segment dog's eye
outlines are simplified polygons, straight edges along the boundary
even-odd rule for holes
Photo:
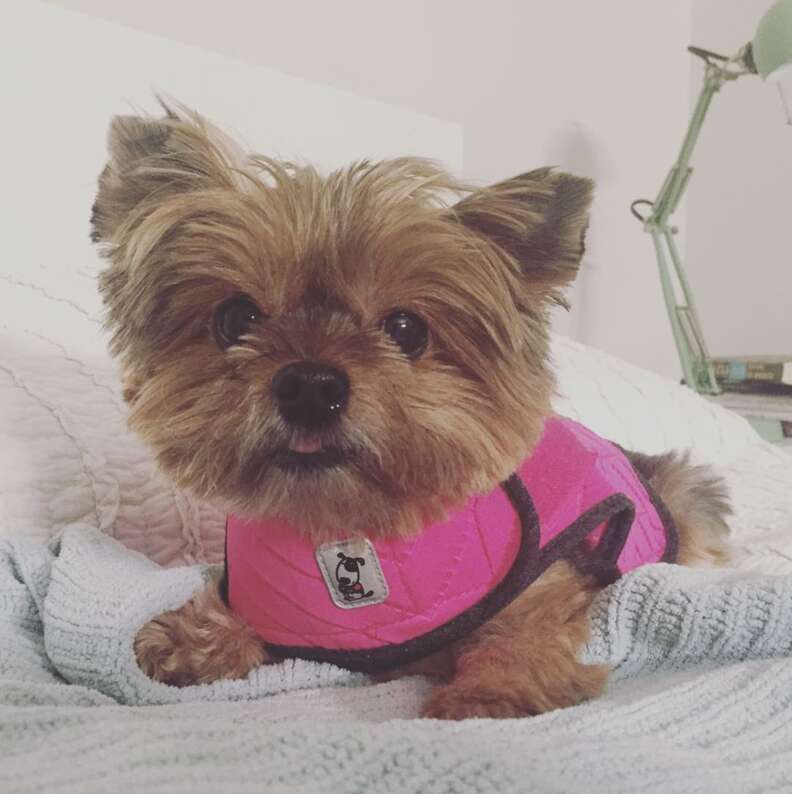
[[[425,351],[428,339],[428,327],[424,320],[416,315],[401,309],[397,309],[384,318],[382,328],[399,347],[405,355],[411,358],[417,358]]]
[[[215,330],[218,341],[222,347],[228,347],[237,343],[242,336],[249,330],[250,326],[261,321],[262,313],[252,300],[245,296],[236,296],[227,300],[219,306],[215,314],[214,321]]]

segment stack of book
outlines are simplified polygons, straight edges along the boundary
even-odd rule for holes
[[[718,358],[712,360],[716,380],[724,391],[731,391],[792,396],[792,355],[788,356],[761,356]]]
[[[754,420],[758,419],[775,423],[774,437],[792,438],[792,356],[778,356],[722,357],[712,360],[714,375],[724,393],[715,401]]]

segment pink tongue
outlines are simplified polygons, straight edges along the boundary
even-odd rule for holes
[[[322,445],[321,440],[309,438],[299,438],[292,441],[289,447],[291,451],[304,454],[314,453],[322,450]]]

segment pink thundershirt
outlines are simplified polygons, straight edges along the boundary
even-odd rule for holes
[[[549,417],[540,441],[515,474],[488,494],[472,496],[466,504],[407,539],[363,540],[348,537],[340,526],[337,540],[316,546],[291,525],[274,518],[227,517],[226,589],[229,606],[245,619],[275,655],[327,661],[355,670],[374,672],[407,663],[433,652],[482,624],[515,598],[557,560],[565,559],[606,584],[638,566],[659,561],[674,562],[678,537],[667,510],[635,470],[622,449],[568,418]]]

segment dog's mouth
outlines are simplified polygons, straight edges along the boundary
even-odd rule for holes
[[[296,473],[318,471],[341,466],[347,461],[347,454],[338,446],[326,443],[318,436],[301,436],[294,438],[283,448],[275,452],[272,459],[273,464],[284,470]]]

